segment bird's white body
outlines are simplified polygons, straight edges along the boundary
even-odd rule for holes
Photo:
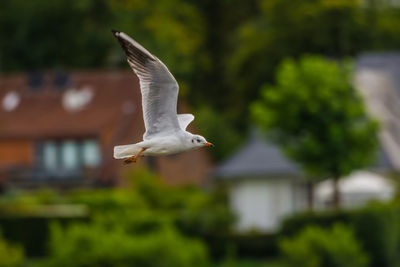
[[[140,154],[146,156],[153,156],[174,154],[195,149],[197,147],[192,145],[191,138],[192,134],[182,130],[172,135],[156,137],[135,144],[118,146],[114,147],[114,158],[121,159],[129,157],[138,153],[142,148],[147,148]]]
[[[143,116],[146,129],[143,137],[143,141],[135,144],[123,145],[114,147],[114,158],[119,159],[129,158],[133,156],[145,156],[168,155],[190,150],[204,146],[208,146],[212,145],[201,136],[192,134],[186,131],[186,127],[195,117],[190,114],[177,114],[177,100],[179,87],[175,79],[163,63],[125,33],[113,31],[113,33],[120,43],[126,54],[128,62],[131,67],[139,78],[142,97]]]

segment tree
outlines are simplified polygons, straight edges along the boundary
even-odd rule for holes
[[[234,129],[230,123],[225,117],[215,110],[208,106],[204,106],[197,109],[196,116],[196,124],[204,135],[207,140],[212,140],[213,143],[218,144],[214,149],[210,152],[215,160],[219,161],[231,154],[242,142],[242,139],[238,132]]]
[[[146,1],[140,0],[108,0],[113,16],[113,27],[117,29],[125,32],[131,36],[164,62],[177,79],[180,85],[180,93],[184,95],[188,95],[188,84],[191,84],[193,77],[197,77],[197,72],[201,72],[204,68],[204,57],[202,48],[204,32],[204,23],[203,19],[195,5],[182,0],[150,0]],[[116,54],[123,66],[127,67],[126,59],[123,53],[121,53],[118,43],[113,40],[113,49],[112,54]],[[110,34],[109,29],[107,29],[107,34]]]
[[[337,182],[339,178],[357,169],[368,165],[374,157],[377,144],[377,122],[369,118],[365,111],[362,100],[350,83],[350,72],[347,66],[315,56],[304,56],[297,62],[290,59],[283,62],[278,69],[275,86],[263,86],[261,98],[252,104],[251,111],[255,120],[283,150],[288,157],[299,163],[310,177],[325,178],[333,178],[335,183],[333,204],[338,207],[340,202]]]
[[[15,0],[3,0],[0,12],[0,57],[1,71],[27,71],[70,67],[77,68],[99,67],[105,65],[110,45],[114,40],[108,37],[109,31],[103,31],[110,26],[111,14],[106,0],[91,0],[85,1],[73,0],[69,1],[59,0],[50,1],[42,0],[31,1]]]
[[[45,70],[57,68],[101,68],[118,63],[128,68],[125,57],[120,52],[120,48],[110,32],[111,28],[115,28],[131,35],[166,63],[177,77],[188,83],[190,78],[203,63],[200,49],[203,42],[204,31],[202,18],[194,5],[180,0],[151,0],[147,1],[139,0],[89,0],[85,1],[75,0],[68,1],[62,0],[47,1],[39,0],[28,2],[21,0],[3,0],[0,12],[0,55],[1,71],[20,71]],[[193,59],[200,55],[199,62]],[[187,86],[183,84],[182,88],[187,90]]]
[[[397,32],[400,26],[400,7],[385,6],[382,0],[370,0],[371,5],[362,4],[357,0],[260,0],[259,5],[259,12],[242,23],[236,30],[232,37],[234,45],[226,64],[228,80],[232,82],[230,88],[230,94],[235,95],[240,99],[235,107],[239,110],[239,114],[245,114],[248,103],[255,100],[258,95],[258,90],[262,84],[272,82],[276,67],[286,57],[298,58],[306,53],[326,56],[337,59],[341,59],[358,54],[365,51],[378,50],[390,50],[397,49],[400,44],[400,36]]]

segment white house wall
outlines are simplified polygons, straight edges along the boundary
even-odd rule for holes
[[[230,193],[230,202],[231,208],[236,214],[238,219],[236,227],[238,231],[243,231],[256,230],[264,232],[272,232],[277,230],[283,217],[293,213],[297,210],[304,208],[305,192],[304,187],[297,184],[286,178],[279,179],[245,179],[232,183]]]

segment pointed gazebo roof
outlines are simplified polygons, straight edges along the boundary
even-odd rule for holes
[[[294,163],[286,158],[281,152],[279,148],[263,139],[260,134],[255,131],[254,130],[248,141],[240,149],[217,168],[214,173],[215,177],[223,179],[236,178],[247,176],[255,176],[262,177],[286,175],[290,174],[293,175],[299,175],[301,171],[299,167]]]

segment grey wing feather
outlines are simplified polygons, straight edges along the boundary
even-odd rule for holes
[[[159,134],[163,135],[175,132],[181,129],[179,123],[177,113],[177,100],[179,87],[175,79],[163,63],[125,33],[112,30],[113,34],[117,38],[127,57],[127,61],[140,80],[140,84],[142,99],[143,114],[146,131],[144,135],[144,139],[148,139]]]
[[[187,126],[194,120],[194,115],[190,114],[178,114],[178,118],[179,124],[182,130],[186,130]]]

